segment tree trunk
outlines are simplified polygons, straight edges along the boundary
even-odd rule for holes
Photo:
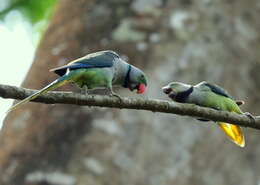
[[[259,153],[259,132],[244,128],[247,147],[241,150],[227,139],[218,127],[178,116],[139,111],[103,109],[65,105],[47,105],[35,103],[29,103],[7,116],[0,137],[0,184],[16,185],[33,184],[83,185],[88,184],[135,185],[206,184],[258,184],[260,165],[257,157]],[[260,80],[258,73],[260,68],[259,21],[260,12],[256,0],[248,2],[243,0],[231,1],[206,1],[184,0],[173,1],[161,0],[105,0],[60,0],[49,27],[43,37],[37,50],[34,62],[24,82],[23,87],[39,89],[54,80],[56,76],[47,70],[59,66],[93,51],[109,49],[115,50],[129,58],[129,62],[145,70],[149,79],[149,88],[146,96],[167,99],[159,88],[171,81],[179,81],[195,84],[204,80],[216,83],[224,87],[237,98],[246,100],[246,105],[242,108],[258,115]],[[125,90],[120,90],[121,96],[134,96],[134,94]],[[77,90],[72,86],[65,86],[62,90]]]

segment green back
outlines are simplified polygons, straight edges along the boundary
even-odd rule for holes
[[[197,85],[198,88],[205,97],[204,106],[209,107],[216,109],[221,110],[232,112],[236,112],[237,113],[242,114],[242,112],[239,107],[234,100],[234,98],[225,90],[217,85],[206,82],[203,82]]]

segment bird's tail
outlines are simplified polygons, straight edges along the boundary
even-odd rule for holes
[[[242,131],[241,127],[240,127],[236,125],[226,123],[222,122],[218,122],[218,123],[220,127],[229,138],[232,141],[236,144],[241,147],[244,147],[245,146],[245,142],[244,135]]]
[[[42,89],[28,97],[19,102],[10,108],[7,112],[7,113],[16,109],[21,105],[26,103],[36,98],[40,95],[57,88],[71,81],[72,79],[72,75],[68,74],[65,75],[57,79]]]

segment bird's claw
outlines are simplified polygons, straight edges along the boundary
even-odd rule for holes
[[[119,95],[113,92],[110,94],[110,96],[115,97],[117,97],[120,101],[121,103],[122,101],[122,97]]]
[[[250,118],[253,122],[257,122],[256,121],[254,117],[251,113],[247,112],[246,112],[243,114]]]
[[[83,86],[80,90],[80,94],[87,95],[89,94],[89,89],[88,88],[84,86],[84,88]]]

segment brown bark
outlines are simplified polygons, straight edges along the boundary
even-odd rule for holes
[[[217,122],[233,123],[240,126],[254,128],[260,130],[260,116],[246,115],[240,115],[235,113],[231,113],[226,111],[220,111],[195,105],[185,104],[170,101],[166,101],[155,99],[131,98],[127,98],[121,97],[121,98],[102,95],[83,95],[78,93],[64,92],[57,92],[53,91],[39,96],[32,101],[44,103],[49,104],[66,104],[83,106],[94,107],[103,107],[110,108],[125,109],[144,110],[154,112],[175,114],[185,116],[189,116],[206,120],[213,120],[217,125]],[[0,85],[0,97],[7,98],[12,98],[23,99],[37,92],[37,90],[32,90],[5,85]]]

